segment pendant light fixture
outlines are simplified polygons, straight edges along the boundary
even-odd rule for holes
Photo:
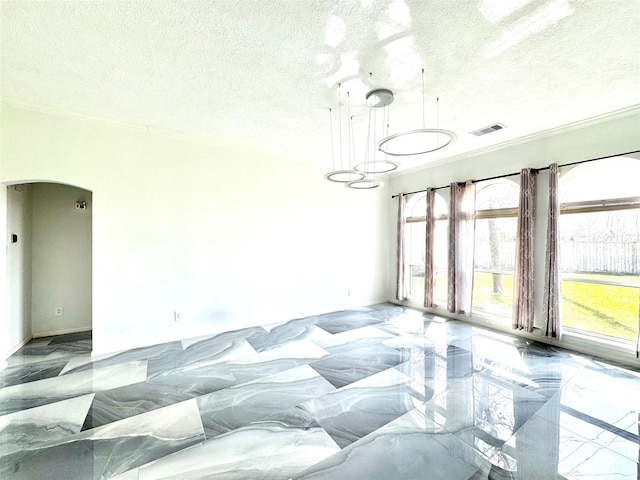
[[[388,128],[389,106],[394,100],[394,96],[392,91],[386,88],[374,88],[367,93],[365,97],[366,102],[369,107],[369,130],[367,136],[367,143],[365,157],[365,161],[354,166],[355,170],[368,174],[385,173],[392,171],[398,168],[399,164],[388,160],[385,153],[385,159],[375,159],[376,152],[375,145],[378,130],[377,126],[378,110],[382,110],[382,127],[384,133],[384,124]],[[372,154],[373,158],[369,161],[369,152],[372,111],[373,113],[373,140],[374,146]],[[370,83],[372,83],[372,73],[370,73]]]
[[[442,149],[454,143],[457,138],[456,134],[450,130],[439,129],[439,99],[437,99],[438,108],[437,111],[437,128],[426,128],[425,115],[424,69],[422,69],[422,96],[423,124],[421,129],[412,130],[389,135],[381,140],[378,145],[378,149],[386,154],[393,156],[402,156],[417,155],[429,153]]]
[[[342,105],[341,84],[338,84],[338,91],[339,145],[339,160],[340,164],[337,170],[336,165],[334,145],[333,126],[332,110],[329,108],[331,143],[332,165],[333,170],[325,175],[326,179],[333,182],[347,184],[356,181],[361,181],[366,178],[366,174],[358,171],[350,167],[351,151],[352,144],[351,137],[351,130],[350,105],[349,92],[347,92],[348,104],[348,136],[347,134],[348,152],[349,150],[346,169],[343,164],[343,137],[342,114]]]
[[[365,190],[378,188],[383,186],[385,184],[383,182],[375,178],[375,173],[373,173],[372,177],[367,176],[361,179],[352,181],[345,184],[349,188],[359,190]],[[371,162],[367,162],[370,142],[371,113],[371,110],[369,116],[369,127],[367,137],[367,142],[365,148],[365,161],[362,165],[366,165]],[[357,170],[357,166],[358,165],[354,166],[354,170],[358,171],[364,175],[364,172]],[[355,154],[355,148],[354,151]]]

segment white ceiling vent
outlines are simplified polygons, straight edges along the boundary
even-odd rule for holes
[[[480,136],[500,130],[506,128],[505,124],[497,123],[471,132],[470,133],[476,136]]]

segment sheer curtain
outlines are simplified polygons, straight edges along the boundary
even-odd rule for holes
[[[640,358],[640,297],[638,300],[638,311],[639,309],[638,318],[638,340],[636,343],[636,358]],[[640,418],[637,419],[640,420]]]
[[[470,179],[463,185],[456,183],[452,183],[450,189],[449,247],[448,294],[448,312],[471,315],[471,308],[473,284],[474,250],[475,218],[475,186]]]
[[[435,189],[431,188],[426,190],[426,230],[425,261],[425,268],[424,277],[425,281],[424,302],[424,307],[435,307],[434,293],[435,283],[434,273],[435,271],[435,259],[434,255],[435,249],[435,239],[434,235],[435,229]]]
[[[557,164],[551,164],[549,171],[549,201],[545,266],[545,275],[543,329],[543,334],[548,337],[556,338],[560,340],[562,335],[561,322],[561,288],[559,231],[558,227],[560,212],[560,207],[558,186],[559,180],[559,170]]]
[[[398,208],[397,231],[397,247],[396,254],[397,270],[396,293],[396,298],[398,301],[402,301],[406,300],[405,259],[405,220],[406,194],[400,193],[398,196]]]
[[[531,169],[522,169],[520,178],[521,182],[517,225],[516,258],[514,284],[514,301],[513,328],[532,332],[534,325],[534,243],[535,217],[536,191],[536,182],[537,172]]]

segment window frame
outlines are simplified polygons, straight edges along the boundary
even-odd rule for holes
[[[560,216],[565,215],[591,213],[612,212],[628,210],[640,210],[640,196],[636,197],[628,197],[604,199],[599,199],[571,202],[565,202],[560,204]],[[571,282],[584,283],[633,288],[640,289],[640,282],[634,281],[634,282],[603,280],[585,277],[579,273],[564,272],[561,267],[560,276],[561,283],[566,281]],[[623,337],[608,334],[574,326],[563,326],[568,331],[577,334],[625,344],[630,344],[634,341]]]

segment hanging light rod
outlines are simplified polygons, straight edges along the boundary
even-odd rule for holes
[[[339,146],[340,168],[336,169],[335,161],[333,132],[332,109],[329,109],[331,137],[331,147],[333,166],[334,170],[328,173],[324,176],[326,180],[337,183],[348,184],[355,181],[360,181],[366,179],[366,174],[355,170],[349,166],[350,157],[347,161],[347,168],[344,168],[343,163],[342,121],[342,104],[341,85],[339,82],[338,87],[338,101],[339,139]],[[350,128],[351,122],[351,118],[349,118],[348,134],[348,148],[351,149],[351,132]],[[351,150],[349,150],[349,158],[351,155]],[[350,98],[348,91],[346,96]],[[350,116],[350,110],[347,115]],[[348,107],[350,108],[350,101]]]

